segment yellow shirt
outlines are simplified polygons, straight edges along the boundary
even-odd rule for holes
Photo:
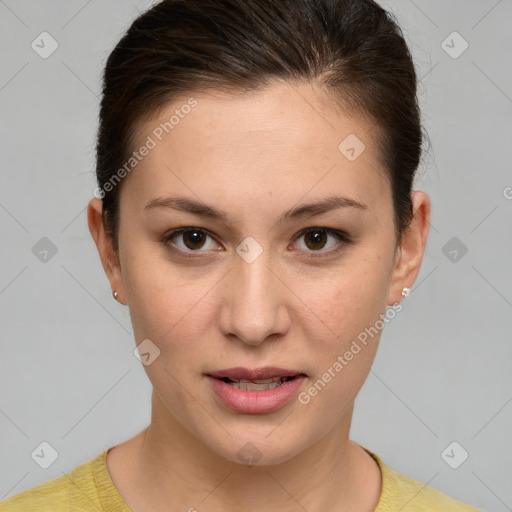
[[[101,512],[133,512],[126,504],[112,481],[106,465],[106,457],[110,447],[93,459],[77,467],[69,473],[12,496],[0,503],[0,512]],[[377,462],[382,472],[382,492],[375,512],[398,512],[407,505],[403,512],[425,512],[430,511],[449,512],[482,512],[482,511],[456,500],[437,490],[392,470],[374,453],[365,449]]]

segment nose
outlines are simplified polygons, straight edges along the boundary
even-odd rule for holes
[[[220,314],[219,325],[221,332],[226,336],[237,339],[245,344],[257,346],[264,342],[265,340],[286,334],[290,326],[290,318],[286,301],[286,287],[276,274],[268,265],[267,259],[262,255],[255,262],[248,263],[241,258],[235,262],[235,268],[228,275],[224,287],[223,301]]]

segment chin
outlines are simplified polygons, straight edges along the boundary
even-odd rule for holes
[[[213,451],[226,460],[249,467],[258,466],[268,466],[281,464],[293,458],[307,447],[307,443],[297,438],[288,430],[278,423],[274,422],[267,427],[259,429],[253,427],[249,429],[243,428],[237,433],[230,429],[231,437],[223,436],[223,443],[219,445],[219,438],[203,440]]]

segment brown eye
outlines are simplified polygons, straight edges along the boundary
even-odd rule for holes
[[[296,240],[300,240],[303,239],[303,248],[298,242],[299,249],[303,250],[310,253],[329,253],[333,250],[339,250],[340,246],[352,243],[351,238],[345,233],[341,231],[325,228],[316,228],[315,227],[305,229],[298,234]]]
[[[205,249],[216,249],[218,246],[210,235],[204,230],[197,228],[181,228],[170,233],[164,237],[164,242],[167,244],[171,244],[175,246],[179,249],[185,252],[189,252],[196,251],[205,252]],[[207,245],[210,240],[210,246]]]
[[[205,234],[197,230],[190,230],[183,233],[183,240],[185,245],[190,249],[201,249],[204,244],[206,238]]]
[[[324,247],[327,240],[327,236],[325,231],[315,230],[317,231],[311,231],[305,234],[305,243],[308,248],[312,250],[316,250],[321,249]]]

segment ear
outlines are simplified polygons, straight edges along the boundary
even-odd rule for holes
[[[396,259],[388,295],[387,304],[390,306],[399,303],[403,298],[401,292],[404,287],[411,288],[416,279],[420,269],[427,240],[430,223],[430,215],[431,207],[429,197],[423,191],[414,191],[411,197],[413,208],[413,218],[409,226],[403,234],[402,242],[397,249]]]
[[[122,277],[120,264],[118,255],[114,249],[110,235],[106,232],[103,220],[103,205],[101,200],[97,198],[92,198],[88,205],[87,212],[89,230],[95,242],[104,269],[110,283],[111,290],[118,292],[117,299],[120,303],[124,303],[125,292]]]

